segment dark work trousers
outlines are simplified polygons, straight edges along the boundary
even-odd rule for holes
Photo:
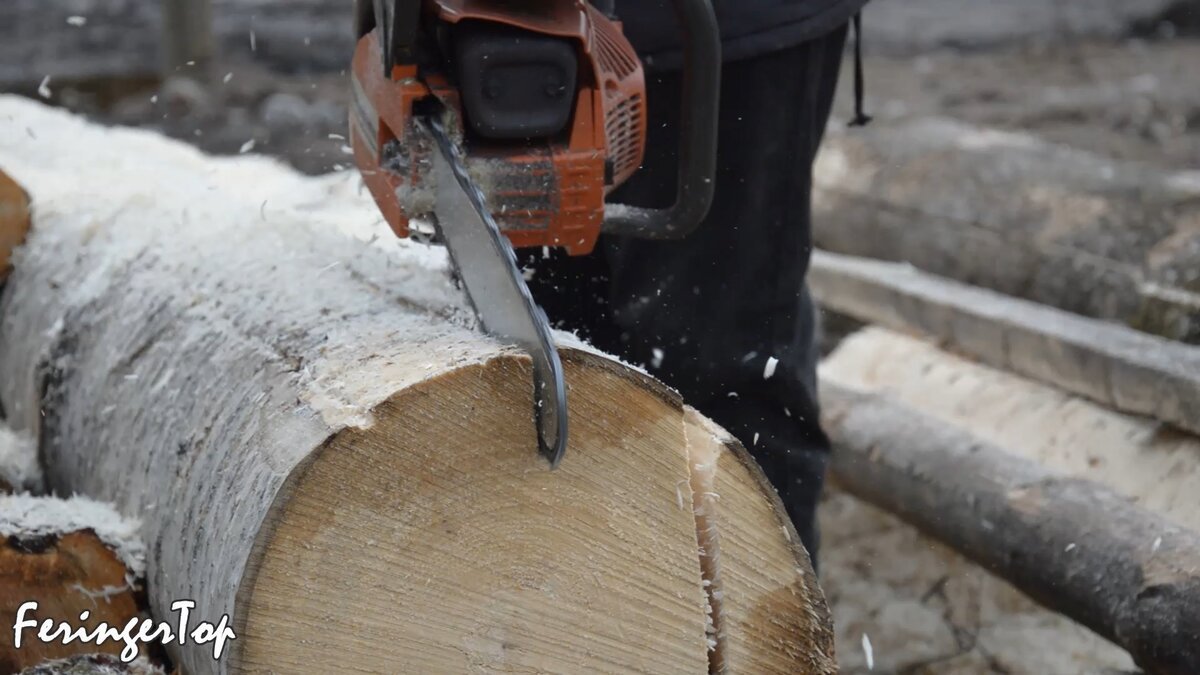
[[[556,327],[574,331],[598,347],[646,367],[654,375],[681,392],[685,400],[731,432],[750,450],[778,491],[815,564],[818,541],[815,513],[829,454],[829,442],[819,426],[815,376],[818,353],[815,342],[816,316],[805,282],[811,249],[811,178],[813,161],[829,115],[846,35],[845,26],[821,38],[758,57],[727,63],[723,68],[715,200],[706,219],[688,239],[669,243],[607,237],[590,256],[545,255],[541,250],[521,252],[521,264],[533,270],[531,290]],[[667,206],[674,199],[680,110],[680,73],[648,74],[649,142],[643,168],[609,200],[651,207]]]

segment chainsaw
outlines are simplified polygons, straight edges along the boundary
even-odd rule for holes
[[[563,371],[546,315],[535,302],[516,263],[513,247],[555,247],[577,256],[592,252],[601,233],[655,239],[676,239],[690,234],[707,214],[713,195],[721,54],[718,30],[710,0],[673,0],[685,47],[676,201],[670,208],[650,209],[606,202],[606,197],[639,169],[645,152],[647,107],[644,69],[608,2],[577,0],[355,0],[355,29],[358,40],[351,69],[350,143],[364,182],[394,234],[444,244],[484,331],[529,353],[533,362],[534,416],[540,453],[557,467],[567,447],[568,419]]]

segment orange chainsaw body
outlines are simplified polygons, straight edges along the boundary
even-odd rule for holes
[[[426,0],[422,11],[449,26],[465,20],[493,22],[541,34],[565,38],[577,45],[578,68],[572,116],[563,131],[555,136],[515,143],[478,142],[463,131],[461,98],[446,74],[404,64],[384,72],[378,28],[360,38],[352,64],[351,146],[365,182],[392,230],[400,237],[410,236],[412,220],[432,213],[432,191],[428,188],[431,144],[421,139],[414,124],[414,110],[421,100],[434,97],[457,118],[470,174],[482,190],[498,226],[515,247],[561,246],[574,256],[591,252],[603,226],[605,196],[632,175],[642,163],[646,133],[645,81],[642,66],[619,25],[583,0],[542,0],[538,2],[500,3],[495,0]]]

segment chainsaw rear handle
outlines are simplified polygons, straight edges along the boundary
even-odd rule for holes
[[[721,47],[719,29],[710,0],[673,0],[683,39],[683,82],[682,109],[678,149],[679,159],[676,200],[670,208],[651,209],[619,204],[606,204],[602,233],[646,239],[667,240],[684,238],[693,232],[708,213],[713,198],[717,147],[721,60]]]

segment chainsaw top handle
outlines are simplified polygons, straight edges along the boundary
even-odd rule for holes
[[[642,208],[621,204],[606,204],[602,233],[646,239],[667,240],[684,238],[693,232],[708,213],[713,198],[716,161],[721,62],[721,46],[718,25],[710,0],[674,0],[675,11],[680,24],[683,40],[683,89],[678,152],[679,161],[676,199],[671,207],[659,209]]]

